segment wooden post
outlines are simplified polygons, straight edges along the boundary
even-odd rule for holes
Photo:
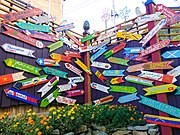
[[[152,1],[154,0],[147,0],[146,4],[145,2],[146,9],[146,13],[149,14],[153,14],[155,11],[155,7],[154,9],[155,3]],[[157,52],[152,53],[152,62],[158,62],[162,61],[161,58],[161,56],[160,51],[155,51]],[[161,125],[161,129],[162,135],[172,135],[172,129],[170,127],[162,126]],[[158,94],[157,96],[157,100],[164,103],[168,104],[167,95],[165,94]],[[150,43],[149,41],[150,45],[152,45],[158,42],[159,40],[156,34],[150,41]],[[152,30],[154,28],[155,24],[155,22],[149,22],[148,25],[148,31]],[[159,111],[159,115],[162,116],[167,116],[169,115],[163,112]],[[163,70],[154,70],[154,72],[163,73]],[[159,82],[155,82],[156,87],[157,85],[161,85],[163,84]]]
[[[91,80],[91,76],[88,74],[84,73],[84,84],[85,98],[85,104],[92,104],[91,99],[91,86],[90,88]],[[90,68],[90,54],[89,52],[85,52],[83,56],[84,60],[84,64],[89,68]],[[88,35],[89,34],[88,32],[90,25],[89,27],[89,23],[90,22],[86,21],[85,20],[84,25],[83,27],[85,31],[84,30],[83,35],[84,37]],[[85,46],[89,46],[90,42],[91,41],[88,41],[84,43]]]

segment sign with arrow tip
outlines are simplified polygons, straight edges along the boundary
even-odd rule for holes
[[[124,59],[115,57],[111,57],[107,59],[109,60],[108,61],[112,63],[118,64],[126,66],[130,66],[128,64],[129,60]]]
[[[124,86],[114,85],[110,85],[110,90],[108,91],[112,92],[116,92],[129,93],[133,93],[137,92],[137,89],[135,87],[129,86]]]
[[[108,90],[110,87],[107,87],[103,85],[93,82],[91,84],[91,88],[96,89],[103,92],[108,93],[109,93]]]
[[[80,76],[81,76],[82,72],[82,71],[71,64],[69,63],[65,63],[65,67],[76,74]]]
[[[48,51],[51,52],[63,46],[63,42],[61,41],[59,41],[57,42],[47,46],[47,48],[51,49]]]
[[[61,103],[69,105],[74,105],[76,101],[76,99],[69,98],[61,96],[58,96],[56,99],[57,102],[60,103]]]
[[[112,102],[114,98],[112,95],[110,95],[105,97],[92,101],[96,104],[94,105],[99,105],[107,103]]]
[[[35,61],[41,66],[58,66],[59,67],[60,66],[56,60],[48,59],[43,58],[39,58]]]
[[[162,54],[162,57],[166,59],[179,58],[180,58],[180,50],[169,50],[171,51],[167,51]]]
[[[112,66],[108,63],[106,63],[95,61],[93,61],[91,65],[91,66],[104,69],[110,69],[111,67]]]
[[[124,82],[123,77],[114,77],[116,78],[112,78],[110,81],[111,84],[119,84]]]
[[[137,96],[137,92],[133,94],[129,94],[125,96],[119,97],[118,102],[122,104],[123,103],[127,103],[133,101],[141,99]]]

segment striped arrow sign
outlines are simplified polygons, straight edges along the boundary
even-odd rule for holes
[[[63,46],[63,42],[61,41],[59,41],[57,42],[47,46],[47,48],[51,49],[48,51],[51,52]]]
[[[171,18],[175,16],[176,14],[176,12],[175,11],[170,9],[170,8],[167,7],[162,4],[157,4],[156,6],[156,10],[162,13],[166,16],[168,17],[166,18]]]
[[[180,50],[169,50],[171,51],[167,51],[162,54],[162,57],[166,59],[176,58],[180,58]]]
[[[112,102],[114,98],[112,95],[110,95],[105,97],[92,101],[96,104],[94,105],[99,105],[107,103]]]
[[[72,83],[67,83],[69,84],[58,85],[57,87],[59,88],[58,92],[63,92],[64,91],[76,89],[77,85],[78,84]]]
[[[176,117],[180,118],[180,109],[170,105],[157,101],[150,98],[144,97],[145,96],[140,96],[141,100],[139,101],[138,102],[153,108],[166,113]]]
[[[143,50],[145,50],[141,47],[132,47],[128,48],[124,48],[124,50],[123,54],[138,54]]]
[[[52,102],[59,96],[58,89],[58,88],[55,90],[45,98],[42,100],[41,99],[40,107],[46,107]]]
[[[93,82],[91,84],[91,88],[96,89],[103,92],[108,93],[109,93],[108,90],[110,87],[107,87],[103,85]]]
[[[70,77],[68,78],[69,82],[67,83],[79,83],[84,81],[84,77],[82,76],[78,76],[80,77]]]
[[[69,105],[74,105],[76,101],[76,99],[69,98],[61,96],[58,96],[56,99],[57,102],[60,103],[61,103]]]
[[[25,63],[11,58],[8,58],[4,60],[5,64],[10,67],[21,70],[31,73],[36,75],[40,75],[39,71],[42,69]]]
[[[129,75],[125,77],[126,81],[134,83],[143,85],[148,86],[154,86],[153,83],[153,81],[143,78],[137,76]]]
[[[37,92],[41,92],[41,97],[42,97],[50,90],[59,82],[59,77],[55,76],[52,78],[51,78],[49,82],[45,84],[42,88],[37,91]]]
[[[71,62],[71,57],[60,54],[56,53],[52,53],[50,56],[50,57],[58,62],[62,61],[65,62]]]
[[[107,46],[104,46],[104,47],[100,49],[95,53],[91,56],[90,61],[92,62],[102,55],[104,53],[107,51]]]
[[[108,91],[113,92],[118,92],[129,93],[133,93],[137,92],[137,89],[135,87],[129,86],[124,86],[114,85],[110,85],[110,90]]]
[[[48,59],[43,58],[39,58],[35,61],[41,66],[58,66],[59,67],[60,66],[56,60]]]
[[[43,76],[39,76],[37,77],[31,78],[24,80],[16,82],[13,86],[15,88],[19,90],[22,89],[20,90],[35,86],[48,82],[48,79],[46,79],[47,77],[47,75],[41,75]]]
[[[24,77],[23,74],[25,72],[18,72],[16,73],[15,73],[3,75],[0,76],[0,86],[3,85],[7,84],[20,80],[26,79],[25,75]]]
[[[64,54],[69,57],[80,58],[81,58],[81,56],[79,52],[66,51],[65,50]]]
[[[59,40],[60,40],[64,43],[70,48],[75,49],[73,50],[78,50],[78,45],[75,44],[67,38],[65,37],[60,37]]]
[[[11,28],[7,26],[4,26],[7,31],[5,31],[2,33],[12,37],[22,41],[38,48],[44,48],[45,47],[43,43],[42,42],[32,38],[22,33]]]
[[[106,63],[95,61],[93,61],[91,65],[91,66],[104,69],[110,69],[111,67],[112,66],[108,63]]]
[[[74,97],[84,95],[85,91],[84,93],[84,90],[73,90],[71,91],[66,91],[67,94],[66,97]]]
[[[107,59],[109,60],[108,61],[112,63],[118,64],[126,66],[130,66],[128,64],[129,60],[124,59],[115,57],[111,57]]]
[[[69,63],[65,63],[65,67],[76,74],[80,76],[81,76],[82,72],[82,71],[71,64]]]
[[[101,73],[97,68],[93,67],[91,67],[92,72],[104,83],[107,83],[107,79],[105,78],[103,74],[101,74]]]
[[[110,38],[105,39],[103,42],[102,42],[97,45],[94,45],[94,47],[92,51],[94,54],[96,52],[105,46],[110,43]]]
[[[144,88],[142,89],[144,90],[148,93],[145,94],[145,96],[157,94],[165,93],[169,92],[173,92],[177,87],[176,85],[172,84],[164,84],[166,85],[161,85],[152,87]]]
[[[17,22],[16,24],[19,28],[27,30],[33,30],[42,32],[46,32],[49,33],[50,31],[50,26],[46,25],[40,25],[29,23],[21,22]]]
[[[129,94],[125,96],[119,97],[118,102],[121,103],[127,103],[133,101],[141,99],[137,96],[137,92],[133,94]]]
[[[177,67],[167,72],[167,74],[172,76],[177,77],[180,75],[180,66]]]
[[[137,54],[123,54],[125,59],[130,60],[138,61],[143,62],[148,62],[147,57],[139,57],[139,55]]]
[[[56,76],[63,78],[68,79],[68,73],[63,71],[52,68],[48,67],[44,67],[43,69],[46,74],[48,74]]]
[[[139,71],[144,69],[143,66],[145,63],[143,63],[142,64],[138,64],[130,66],[125,70],[129,72],[134,72]],[[149,62],[147,63],[146,64],[152,63],[153,62]]]
[[[159,73],[152,72],[146,71],[141,71],[141,74],[139,75],[138,76],[152,80],[158,81],[166,83],[173,83],[177,81],[177,79],[173,76],[163,74]]]
[[[145,70],[150,70],[163,69],[172,69],[173,68],[170,64],[174,61],[165,61],[161,62],[156,62],[148,63],[144,63],[143,68]]]
[[[76,61],[74,61],[80,68],[81,66],[81,69],[85,71],[87,74],[91,75],[92,74],[90,69],[83,63],[77,58],[76,57]]]
[[[9,52],[21,55],[30,57],[34,58],[36,57],[32,54],[36,51],[28,49],[21,47],[16,46],[11,44],[6,43],[0,46],[7,52]]]
[[[81,43],[75,36],[70,33],[71,32],[66,31],[65,34],[76,44],[80,47],[84,45],[82,44]]]
[[[112,78],[110,81],[111,84],[119,84],[123,82],[124,82],[123,77],[114,77],[116,78]]]
[[[124,76],[124,73],[123,75],[124,70],[104,70],[102,74],[105,76]]]
[[[71,24],[67,24],[59,26],[56,28],[55,29],[56,32],[60,32],[68,30],[74,28],[74,23],[69,23]]]
[[[38,101],[41,99],[38,98],[23,92],[15,89],[16,88],[6,88],[8,89],[4,89],[4,91],[7,97],[9,97],[23,102],[36,106],[38,106]]]

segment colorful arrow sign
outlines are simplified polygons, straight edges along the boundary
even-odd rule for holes
[[[97,68],[93,67],[91,67],[92,72],[104,83],[107,83],[107,80],[101,73]]]
[[[41,68],[38,68],[36,67],[25,63],[11,58],[8,58],[4,60],[5,64],[10,67],[21,70],[31,73],[36,75],[40,75],[39,70],[40,72]]]
[[[110,69],[111,67],[112,66],[108,63],[106,63],[95,61],[93,61],[91,65],[91,66],[104,69]]]
[[[41,10],[38,8],[34,8],[32,9],[28,9],[23,11],[17,12],[12,12],[8,14],[3,14],[5,15],[0,14],[0,15],[4,20],[2,21],[6,23],[9,22],[16,21],[16,20],[30,17],[42,14],[42,10]]]
[[[108,90],[110,87],[107,87],[103,85],[93,82],[91,84],[91,88],[96,89],[103,92],[108,93],[109,93]]]
[[[132,47],[128,48],[124,48],[124,50],[123,54],[138,54],[143,50],[145,50],[141,47]]]
[[[73,35],[69,32],[67,31],[64,33],[76,44],[80,47],[81,46],[83,46],[79,40]]]
[[[56,99],[57,102],[60,103],[61,103],[69,105],[74,105],[76,101],[76,99],[69,98],[61,96],[58,96]]]
[[[0,86],[3,85],[7,84],[20,80],[27,78],[24,76],[23,75],[24,72],[18,72],[16,73],[15,73],[3,75],[0,76]]]
[[[11,44],[6,43],[0,46],[7,52],[9,52],[21,55],[30,57],[34,58],[36,57],[32,54],[36,51],[28,49],[16,46]]]
[[[5,31],[2,33],[12,37],[22,41],[38,48],[44,48],[45,47],[43,43],[42,42],[32,38],[26,35],[11,28],[7,26],[4,26],[7,31]]]
[[[76,74],[80,76],[81,76],[82,73],[83,72],[71,64],[69,63],[65,63],[65,67]]]
[[[108,91],[113,92],[118,92],[129,93],[133,93],[137,92],[137,89],[135,87],[129,86],[124,86],[114,85],[110,85],[110,90]]]
[[[87,74],[91,75],[92,74],[90,69],[83,63],[77,58],[76,57],[76,61],[74,61],[80,68],[81,66],[81,70],[82,68]]]
[[[67,79],[68,77],[67,78],[68,74],[69,73],[59,70],[48,67],[44,67],[43,69],[46,74],[48,74],[56,76]]]
[[[59,88],[58,92],[63,92],[64,91],[76,89],[77,85],[78,84],[72,83],[67,83],[69,84],[58,85],[57,87]]]
[[[59,26],[56,28],[55,29],[56,32],[60,32],[68,30],[74,28],[74,23],[69,23],[71,24],[67,24]]]
[[[88,35],[82,38],[81,41],[83,43],[87,41],[91,40],[97,37],[98,35],[99,37],[99,32],[95,32],[95,33]]]
[[[66,51],[65,50],[64,54],[69,57],[81,58],[81,56],[79,52]]]
[[[85,91],[84,93],[84,90],[73,90],[71,91],[66,91],[67,94],[66,97],[74,97],[84,95]]]
[[[153,83],[153,81],[143,78],[137,76],[129,75],[125,77],[126,81],[134,83],[143,85],[148,86],[154,86]]]
[[[172,76],[177,77],[180,75],[180,66],[177,67],[167,72],[167,74]]]
[[[170,18],[167,18],[167,21],[166,26],[169,26],[174,24],[180,22],[180,14],[178,13],[176,13],[176,15]]]
[[[121,32],[117,32],[116,36],[117,38],[121,38],[131,40],[139,40],[143,37],[139,34],[134,34],[130,32],[122,31]]]
[[[99,105],[107,103],[112,102],[114,98],[112,95],[110,95],[105,97],[92,101],[96,104],[94,105]]]
[[[102,55],[104,53],[107,51],[107,47],[105,46],[99,50],[91,56],[90,61],[92,62]]]
[[[174,61],[165,61],[161,62],[156,62],[148,63],[144,63],[143,68],[145,70],[150,70],[163,69],[172,69],[173,68],[170,64]]]
[[[138,64],[130,66],[129,65],[127,69],[125,70],[129,72],[134,72],[139,71],[144,69],[143,66],[145,63],[141,63],[143,64]],[[152,62],[149,62],[146,64],[150,63]]]
[[[60,40],[64,43],[69,47],[75,50],[79,50],[78,49],[79,46],[75,44],[67,38],[65,37],[60,37],[59,40]]]
[[[166,59],[176,58],[180,58],[180,50],[169,50],[171,51],[167,51],[162,54],[162,57]]]
[[[180,95],[180,86],[176,88],[176,92],[175,95]]]
[[[173,106],[171,106],[167,104],[154,100],[143,96],[140,96],[141,100],[138,102],[148,106],[158,110],[166,113],[176,117],[180,118],[180,109]]]
[[[176,15],[176,12],[175,11],[170,9],[171,8],[168,8],[162,4],[157,4],[156,6],[156,10],[162,13],[169,18],[171,18]]]
[[[58,62],[62,61],[67,62],[71,62],[71,57],[60,54],[56,53],[52,53],[50,56],[50,57]]]
[[[133,101],[141,99],[137,96],[137,92],[133,94],[129,94],[125,96],[119,97],[118,102],[121,103],[127,103]]]
[[[49,82],[45,84],[42,88],[37,91],[37,92],[41,92],[41,97],[42,97],[50,90],[59,82],[59,77],[55,76],[52,78],[51,78]]]
[[[137,54],[123,54],[125,59],[130,60],[138,61],[143,62],[148,62],[147,57],[139,57],[139,55]]]
[[[4,89],[4,91],[7,97],[9,97],[23,102],[36,106],[38,106],[38,101],[41,99],[38,98],[23,92],[15,89],[16,88],[6,88],[8,89]]]
[[[173,76],[163,74],[159,73],[152,72],[146,71],[141,71],[141,74],[139,75],[138,76],[149,79],[158,81],[166,83],[173,83],[177,81],[177,79]]]
[[[46,107],[47,106],[52,102],[59,96],[58,89],[58,88],[55,90],[45,98],[42,100],[41,99],[40,107]]]
[[[110,43],[111,39],[110,41],[110,38],[105,39],[103,42],[102,42],[97,45],[94,45],[94,47],[92,51],[94,54],[96,52],[105,46]]]
[[[58,66],[59,67],[60,66],[56,60],[48,59],[43,58],[39,58],[35,61],[41,66]]]
[[[78,77],[70,77],[68,78],[69,82],[67,83],[79,83],[84,81],[84,77],[80,76]]]
[[[161,85],[153,87],[143,88],[143,91],[144,89],[147,93],[146,92],[145,96],[157,94],[165,93],[169,92],[173,92],[177,87],[176,85],[172,84],[164,84],[166,85]]]
[[[112,57],[108,58],[108,61],[112,63],[118,64],[126,66],[130,66],[128,64],[129,60],[127,60],[120,58],[115,57]]]
[[[63,46],[63,42],[61,41],[59,41],[57,42],[47,46],[47,48],[51,49],[48,51],[51,52]]]
[[[111,84],[118,84],[124,82],[123,77],[114,77],[116,78],[112,78],[110,81]]]
[[[126,46],[126,43],[120,43],[120,44],[116,46],[110,50],[108,51],[104,54],[104,58],[107,58],[121,50]]]
[[[15,88],[19,90],[22,89],[24,89],[35,86],[48,82],[48,79],[46,79],[47,77],[47,75],[41,75],[43,76],[39,76],[37,77],[31,78],[24,80],[16,82],[13,86]]]
[[[104,70],[102,74],[105,76],[124,76],[124,73],[123,75],[124,70]]]

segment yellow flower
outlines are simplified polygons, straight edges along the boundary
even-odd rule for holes
[[[72,114],[75,114],[75,111],[72,111]]]
[[[29,113],[28,112],[27,116],[31,116],[33,114]]]
[[[31,112],[32,110],[33,109],[29,109],[28,111],[27,109],[27,113]]]
[[[39,131],[39,128],[36,128],[35,130],[36,132]]]
[[[66,114],[64,114],[63,117],[66,117]]]
[[[58,114],[54,111],[53,114],[54,115]]]
[[[136,114],[136,112],[133,113]]]
[[[142,121],[142,118],[139,118],[139,121]]]
[[[130,119],[131,121],[135,119],[133,118],[132,116]]]
[[[16,122],[16,125],[19,125],[19,122]]]
[[[14,126],[13,124],[13,127],[17,127],[16,123]]]
[[[60,112],[59,108],[57,111],[58,112]]]
[[[33,131],[34,130],[30,130],[31,134]]]
[[[49,119],[53,118],[51,117],[53,116],[49,116]]]
[[[74,120],[74,117],[71,117],[71,120]]]
[[[33,111],[32,115],[36,115],[35,111],[34,113]]]
[[[37,134],[38,135],[42,135],[42,132],[39,131]]]
[[[47,131],[50,127],[48,126],[46,126]]]
[[[56,108],[54,107],[52,107],[48,110],[51,111],[56,110]]]

